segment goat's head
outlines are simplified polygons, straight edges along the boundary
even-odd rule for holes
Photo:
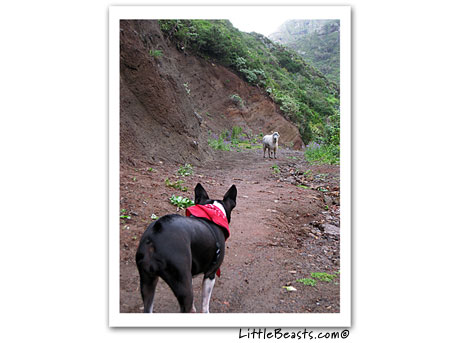
[[[273,137],[273,141],[275,144],[278,140],[278,139],[280,136],[278,132],[274,132],[272,136]]]

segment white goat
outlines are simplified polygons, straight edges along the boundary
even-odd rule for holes
[[[276,152],[278,148],[278,139],[280,136],[278,132],[274,132],[273,134],[269,135],[265,135],[263,138],[263,150],[264,154],[263,156],[265,159],[265,152],[267,148],[268,152],[269,158],[271,158],[271,150],[273,150],[275,160],[276,158]]]

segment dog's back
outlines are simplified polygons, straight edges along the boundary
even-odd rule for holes
[[[175,214],[165,215],[147,227],[140,240],[136,256],[136,261],[140,277],[140,287],[144,305],[144,312],[152,313],[154,295],[159,276],[170,286],[180,305],[181,312],[187,312],[196,311],[193,302],[192,277],[198,274],[204,273],[203,285],[202,312],[209,312],[209,301],[215,280],[215,276],[224,258],[226,233],[229,233],[228,225],[231,212],[236,204],[237,189],[234,184],[226,193],[222,201],[210,200],[205,190],[199,182],[195,189],[195,207],[201,206],[208,210],[216,211],[218,218],[227,218],[226,223],[211,217],[200,217],[198,213],[193,212],[188,218]],[[207,209],[208,204],[213,204]]]
[[[191,256],[195,256],[192,260],[192,275],[196,275],[200,273],[204,273],[208,271],[208,264],[212,261],[215,250],[215,238],[210,230],[212,230],[224,248],[224,234],[219,230],[215,230],[208,221],[200,219],[173,214],[161,217],[160,219],[149,225],[142,237],[136,255],[136,261],[139,269],[151,275],[162,275],[167,266],[184,265],[187,267],[185,261],[191,260]]]

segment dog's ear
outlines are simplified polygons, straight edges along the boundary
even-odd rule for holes
[[[208,194],[200,183],[198,183],[195,188],[194,193],[195,191],[195,201],[194,199],[195,204],[202,204],[207,200],[209,199]]]
[[[235,185],[232,185],[230,189],[228,190],[224,196],[223,201],[224,205],[230,212],[236,205],[237,189]]]

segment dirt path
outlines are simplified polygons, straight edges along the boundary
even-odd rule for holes
[[[195,168],[193,176],[181,177],[189,189],[186,193],[165,186],[164,180],[167,176],[172,180],[179,166],[159,162],[154,165],[131,161],[133,165],[121,167],[121,207],[132,219],[121,219],[121,312],[141,312],[142,308],[137,271],[134,258],[139,238],[149,222],[152,213],[159,216],[177,211],[167,200],[173,194],[193,197],[193,188],[197,182],[201,182],[211,197],[219,199],[233,183],[238,187],[237,206],[232,213],[231,236],[227,242],[226,256],[221,269],[221,277],[217,278],[210,305],[210,312],[260,313],[265,312],[340,312],[339,292],[340,245],[339,218],[339,166],[311,166],[304,162],[302,152],[281,149],[278,160],[263,159],[261,150],[249,150],[241,152],[222,152],[216,160]],[[179,312],[178,304],[169,287],[161,280],[158,286],[155,299],[155,312]],[[303,278],[311,278],[311,273],[326,273],[336,277],[330,282],[316,280],[315,286],[305,285],[295,280]],[[200,310],[202,275],[194,278],[194,291],[196,307]],[[292,285],[298,291],[287,291],[284,286]],[[308,189],[300,188],[297,184],[307,185]]]

